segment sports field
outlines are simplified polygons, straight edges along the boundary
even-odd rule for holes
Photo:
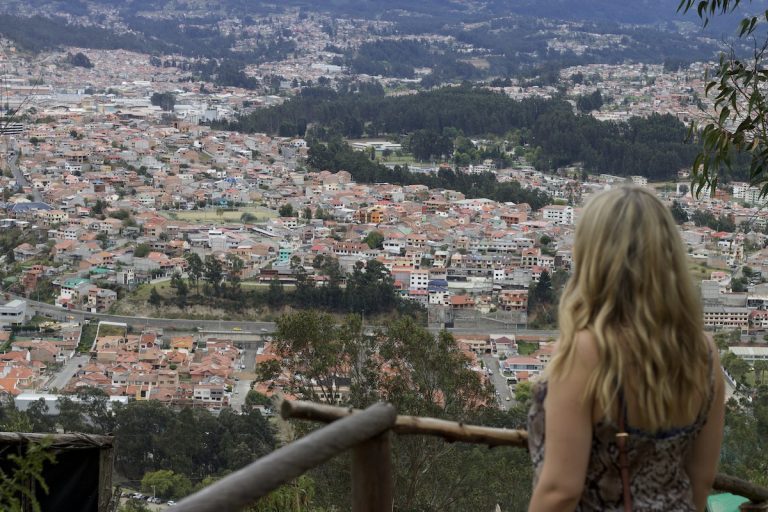
[[[221,223],[234,224],[241,223],[244,214],[248,214],[254,217],[246,221],[249,223],[261,221],[278,216],[277,212],[273,210],[263,207],[244,207],[235,209],[217,208],[210,208],[194,210],[176,211],[163,211],[159,214],[170,220],[175,220],[193,223]]]

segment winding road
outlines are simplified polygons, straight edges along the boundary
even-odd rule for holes
[[[44,202],[41,193],[30,184],[17,165],[18,155],[14,152],[12,156],[9,156],[7,162],[17,184],[24,189],[30,189],[34,202]]]

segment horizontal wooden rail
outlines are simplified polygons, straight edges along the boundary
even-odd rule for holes
[[[464,442],[492,446],[513,446],[527,448],[527,432],[523,430],[514,430],[468,425],[455,422],[423,417],[398,415],[392,430],[397,434],[416,435],[427,435],[440,437],[450,442]],[[281,405],[281,414],[284,419],[301,419],[326,423],[330,423],[360,412],[358,409],[346,408],[301,401],[290,401],[284,400]]]
[[[5,444],[26,444],[32,442],[41,442],[45,441],[50,443],[49,448],[55,448],[64,447],[69,449],[80,448],[105,447],[112,447],[114,438],[110,436],[76,433],[59,434],[49,433],[30,433],[0,432],[0,443]]]
[[[460,423],[436,419],[410,416],[397,416],[393,431],[399,434],[412,434],[438,436],[450,441],[484,444],[492,447],[503,446],[527,447],[527,432],[523,430],[511,430],[467,425]],[[353,417],[362,411],[358,409],[338,407],[310,402],[284,400],[281,405],[281,416],[286,419],[302,419],[327,423],[331,423],[343,418]],[[728,492],[747,498],[754,503],[768,502],[768,489],[729,475],[718,473],[712,488],[717,491]]]
[[[265,456],[194,494],[184,499],[171,508],[175,512],[219,512],[239,510],[253,504],[256,500],[337,455],[387,432],[395,423],[396,413],[392,405],[380,403],[316,431]]]
[[[713,490],[730,493],[747,498],[754,503],[768,503],[768,489],[749,482],[723,473],[716,474]]]

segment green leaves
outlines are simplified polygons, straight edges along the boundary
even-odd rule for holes
[[[714,117],[703,123],[692,122],[689,131],[689,140],[698,139],[702,147],[694,161],[692,172],[692,187],[695,194],[700,195],[703,190],[715,191],[723,173],[731,167],[733,157],[737,153],[746,153],[750,160],[750,183],[761,188],[762,196],[768,193],[768,149],[766,145],[768,105],[764,92],[768,86],[768,72],[765,65],[765,53],[768,43],[768,38],[763,42],[754,44],[753,56],[745,59],[737,58],[737,53],[733,48],[727,53],[722,53],[714,75],[708,78],[705,88],[705,96],[713,96]],[[696,5],[697,13],[706,25],[711,17],[731,12],[740,4],[740,0],[682,0],[678,6],[678,11],[687,12]],[[768,22],[768,11],[761,17],[754,15],[744,17],[738,24],[738,38],[752,37],[763,18]]]
[[[705,27],[711,17],[717,14],[725,14],[734,10],[740,4],[740,0],[680,0],[677,10],[678,12],[687,13],[695,4],[697,15],[704,21]]]
[[[744,35],[748,35],[752,33],[756,26],[758,20],[759,19],[755,16],[745,18],[740,22],[740,26],[739,37],[743,37]],[[766,13],[768,16],[768,11]]]
[[[38,443],[29,443],[23,456],[15,454],[10,454],[6,457],[17,466],[8,473],[0,472],[0,507],[4,510],[21,511],[30,509],[36,512],[41,512],[41,508],[36,496],[34,488],[30,483],[34,481],[47,494],[50,490],[43,477],[43,470],[46,463],[55,463],[55,456],[50,448],[51,440],[47,439]]]

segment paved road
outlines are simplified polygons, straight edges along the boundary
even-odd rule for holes
[[[8,164],[11,171],[17,183],[22,187],[31,189],[31,193],[35,202],[43,202],[43,199],[39,191],[31,186],[31,185],[20,170],[17,165],[18,155],[14,153],[14,156],[8,157]]]
[[[253,381],[251,380],[240,380],[236,381],[233,389],[233,393],[231,398],[230,407],[236,411],[241,411],[247,394]]]
[[[178,319],[112,315],[101,313],[93,313],[76,310],[66,310],[49,304],[28,299],[21,297],[17,297],[27,301],[29,311],[63,321],[67,320],[81,322],[85,319],[93,319],[99,321],[107,321],[127,324],[139,327],[146,326],[194,330],[198,328],[206,330],[215,330],[220,329],[257,332],[273,332],[275,327],[274,322],[257,322],[243,321]]]
[[[512,327],[507,328],[503,327],[499,327],[489,328],[485,327],[481,328],[464,327],[460,328],[451,328],[447,329],[451,334],[498,334],[522,336],[538,336],[555,339],[559,334],[558,330],[519,329]],[[430,328],[431,331],[436,332],[442,329]]]
[[[242,354],[242,363],[245,367],[244,371],[249,372],[255,372],[255,359],[258,353],[258,349],[254,348],[244,348]]]
[[[49,390],[55,388],[59,390],[63,389],[72,377],[74,376],[78,369],[78,365],[86,365],[89,360],[89,355],[77,355],[67,361],[61,370],[55,374],[55,375],[47,384]]]
[[[490,378],[497,392],[497,399],[501,409],[504,410],[508,409],[514,402],[514,397],[506,381],[506,379],[501,373],[498,359],[490,355],[487,354],[482,357],[485,367],[493,372],[493,374]]]
[[[199,328],[205,330],[249,331],[253,333],[271,333],[275,331],[275,322],[249,321],[211,320],[179,319],[113,315],[102,313],[91,313],[78,310],[66,310],[49,304],[28,299],[22,296],[16,296],[10,295],[16,298],[26,300],[30,311],[62,321],[68,320],[82,322],[84,318],[128,324],[137,327],[149,326],[193,331]],[[500,328],[452,328],[447,330],[454,334],[512,334],[522,336],[534,336],[555,337],[559,334],[557,330],[510,329]],[[429,328],[433,332],[439,332],[440,328]]]

